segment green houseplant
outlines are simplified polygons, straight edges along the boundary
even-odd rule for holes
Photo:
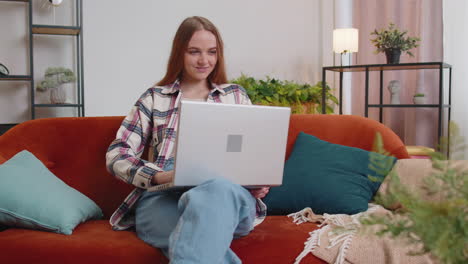
[[[238,84],[245,88],[253,104],[284,106],[292,107],[291,108],[292,113],[321,113],[322,105],[322,82],[319,82],[313,86],[309,84],[301,84],[290,81],[284,81],[268,77],[265,79],[258,79],[242,74],[239,78],[231,80],[232,83]],[[332,93],[330,87],[326,84],[326,113],[333,113],[332,103],[338,104],[338,100]]]
[[[394,171],[385,177],[390,177],[389,186],[390,191],[384,194],[380,194],[375,197],[376,202],[388,208],[397,203],[401,204],[400,209],[396,210],[392,216],[374,216],[361,220],[364,225],[378,225],[382,227],[376,235],[383,235],[388,234],[393,237],[406,240],[406,242],[423,246],[419,252],[408,252],[412,254],[422,254],[429,252],[442,263],[452,264],[465,263],[468,258],[468,172],[466,161],[459,160],[464,149],[464,139],[460,134],[459,129],[454,123],[450,123],[450,140],[442,138],[441,152],[434,152],[431,157],[433,172],[424,179],[421,192],[411,190],[400,181],[399,175]],[[391,169],[392,164],[386,164],[376,158],[371,158],[370,168],[375,171]],[[383,143],[379,134],[376,138],[376,152],[389,155],[383,148]],[[451,160],[446,157],[449,149],[451,154]],[[375,177],[369,176],[371,180],[383,180]]]
[[[44,75],[44,80],[39,83],[36,88],[38,91],[43,92],[50,90],[50,99],[51,103],[57,104],[66,102],[66,94],[63,88],[63,84],[74,82],[76,81],[76,77],[72,70],[62,67],[48,67]]]
[[[416,104],[424,104],[426,100],[425,99],[425,94],[423,93],[417,93],[413,95],[413,102]]]
[[[370,39],[371,43],[376,47],[375,53],[385,53],[387,59],[387,63],[392,64],[399,63],[401,52],[405,52],[412,57],[415,56],[408,50],[415,48],[419,46],[418,41],[421,40],[417,37],[413,37],[407,36],[408,31],[400,31],[394,23],[390,23],[387,29],[382,29],[379,31],[376,29],[370,34],[375,36],[376,38]]]

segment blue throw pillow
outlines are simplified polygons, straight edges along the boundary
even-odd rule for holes
[[[367,175],[376,176],[382,178],[386,177],[386,172],[377,173],[369,169],[370,159],[370,154],[379,156],[392,166],[396,162],[396,158],[386,156],[356,148],[330,143],[319,139],[314,136],[301,132],[296,139],[291,155],[285,164],[283,182],[280,187],[272,187],[269,193],[264,199],[270,214],[287,214],[299,211],[309,206],[316,214],[354,214],[367,210],[368,204],[380,186],[381,181],[371,181]]]
[[[31,153],[27,151],[21,151],[5,163],[0,165],[0,225],[33,229],[48,231],[69,235],[78,224],[89,219],[98,219],[103,217],[101,209],[91,200],[81,193],[66,184],[52,173]]]

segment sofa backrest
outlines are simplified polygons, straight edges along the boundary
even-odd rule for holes
[[[313,135],[325,141],[337,144],[349,146],[371,151],[373,146],[376,133],[379,132],[382,136],[384,147],[387,151],[397,158],[400,159],[409,157],[404,144],[401,140],[391,129],[376,121],[363,117],[351,115],[322,115],[296,114],[291,116],[290,122],[286,158],[290,155],[297,135],[301,132]]]
[[[115,137],[123,117],[82,117],[74,118],[68,117],[66,118],[52,118],[27,121],[16,126],[0,137],[0,156],[8,159],[20,151],[25,149],[31,152],[45,164],[51,171],[65,182],[90,198],[100,206],[104,213],[105,217],[109,217],[112,213],[130,192],[134,187],[116,179],[107,172],[105,164],[105,155],[108,147]],[[356,147],[368,150],[372,148],[373,139],[377,130],[381,133],[388,151],[398,158],[407,158],[408,155],[401,140],[391,130],[377,122],[365,118],[353,116],[319,115],[292,115],[290,123],[287,151],[287,156],[291,152],[295,139],[300,131],[315,135],[321,139],[335,143]]]
[[[84,194],[97,203],[104,212],[105,217],[109,217],[116,208],[131,191],[133,187],[118,180],[107,172],[105,164],[105,154],[111,142],[115,137],[123,117],[94,117],[68,118],[52,118],[32,120],[17,125],[0,137],[0,153],[6,158],[10,158],[18,152],[25,149],[31,152],[45,164],[52,172],[66,183]]]

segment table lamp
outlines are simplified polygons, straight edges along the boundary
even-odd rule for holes
[[[336,53],[340,53],[341,55],[341,66],[342,64],[342,58],[343,54],[351,53],[354,52],[358,52],[358,29],[352,28],[337,28],[339,29],[334,29],[333,34],[333,51]],[[349,59],[350,60],[350,55],[349,57],[348,55]],[[348,66],[349,64],[350,66],[350,61],[349,62]]]

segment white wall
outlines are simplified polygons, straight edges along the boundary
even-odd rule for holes
[[[468,2],[464,0],[444,0],[443,5],[444,33],[444,61],[453,66],[452,75],[452,118],[460,128],[463,136],[468,140],[468,106],[467,102],[468,94],[468,77],[467,73],[468,67],[468,51],[466,47],[468,46]],[[465,158],[468,157],[468,148],[465,152]]]
[[[314,83],[320,79],[322,65],[332,65],[331,34],[334,24],[334,1],[324,0],[260,0],[252,1],[244,0],[192,1],[188,0],[168,1],[141,0],[132,2],[107,0],[91,1],[84,0],[84,18],[85,98],[86,116],[124,115],[142,92],[161,78],[164,73],[172,39],[177,27],[185,17],[193,15],[205,16],[214,22],[222,33],[226,46],[226,55],[229,78],[239,77],[241,72],[260,78],[268,75],[279,78]],[[468,139],[468,107],[465,101],[468,91],[465,87],[468,81],[465,71],[468,67],[467,43],[468,3],[464,0],[444,0],[444,61],[453,65],[453,100],[452,117],[460,126],[464,135]],[[27,4],[16,2],[0,2],[0,61],[8,66],[12,74],[28,74]],[[68,37],[35,36],[35,78],[39,81],[48,66],[74,66]],[[29,84],[20,82],[0,82],[0,123],[18,123],[29,119]],[[35,23],[54,24],[52,10],[39,7],[43,1],[35,0]],[[67,0],[56,11],[55,24],[69,24],[72,17],[67,9],[73,1]],[[48,112],[52,116],[60,114]]]
[[[113,115],[125,115],[143,91],[162,78],[165,71],[170,48],[175,31],[183,19],[189,16],[198,15],[206,17],[212,21],[221,32],[226,47],[225,52],[229,78],[236,78],[242,73],[261,78],[267,76],[312,83],[319,81],[322,64],[322,9],[321,0],[258,0],[254,1],[244,0],[234,1],[230,0],[216,1],[205,0],[191,1],[163,1],[141,0],[132,5],[129,1],[100,0],[100,1],[84,1],[84,45],[85,65],[84,63],[86,115],[90,116]]]
[[[0,2],[0,32],[3,32],[0,35],[0,62],[9,68],[10,74],[21,75],[29,74],[27,41],[26,37],[27,33],[27,5],[23,3],[4,2]],[[0,123],[17,123],[18,120],[23,121],[29,119],[29,87],[28,82],[12,82],[0,81]],[[11,28],[12,24],[16,25],[13,31]]]
[[[208,17],[219,29],[224,39],[228,74],[228,78],[237,78],[242,72],[261,79],[267,75],[277,78],[313,83],[320,81],[322,61],[331,61],[331,31],[333,16],[332,1],[322,0],[257,0],[253,1],[245,0],[202,0],[158,1],[152,0],[124,1],[107,0],[91,1],[83,0],[84,67],[85,109],[87,116],[125,115],[142,92],[161,79],[164,73],[173,36],[178,26],[185,17],[196,15]],[[27,4],[19,2],[0,2],[0,61],[10,67],[11,74],[29,74]],[[51,66],[63,66],[73,68],[73,37],[35,36],[34,76],[37,81],[42,80],[45,69]],[[0,82],[0,123],[18,123],[30,119],[29,86],[27,82]],[[74,0],[65,0],[62,5],[54,10],[40,7],[47,1],[34,0],[34,23],[43,24],[72,25],[73,17],[70,7],[74,4]],[[64,108],[41,109],[39,117],[66,115]],[[47,94],[38,94],[37,103],[47,103]],[[73,100],[73,87],[68,90],[70,99]]]

